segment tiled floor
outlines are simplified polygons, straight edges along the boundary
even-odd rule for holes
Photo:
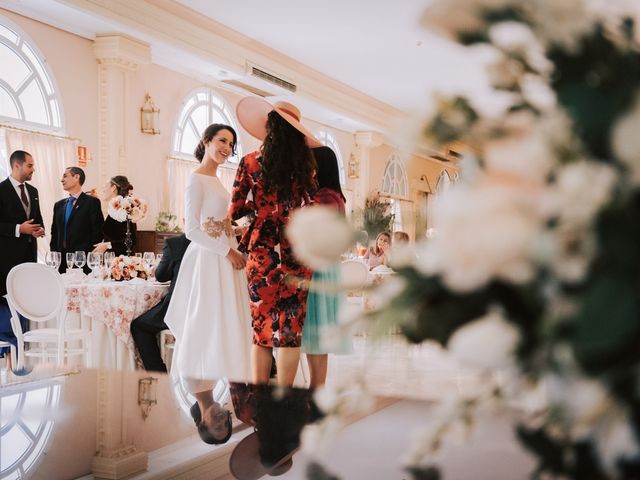
[[[359,375],[364,377],[368,390],[375,395],[417,399],[435,400],[452,393],[465,393],[477,387],[482,378],[476,373],[460,366],[436,343],[428,342],[418,345],[409,344],[399,335],[389,335],[377,340],[370,337],[354,336],[354,353],[349,355],[338,355],[330,356],[327,384],[339,383]]]

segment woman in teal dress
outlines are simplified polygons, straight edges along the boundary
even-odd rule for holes
[[[311,283],[312,287],[307,300],[307,308],[302,337],[302,348],[307,357],[310,373],[310,387],[315,388],[324,384],[326,379],[328,362],[328,353],[349,353],[351,349],[350,338],[328,338],[338,333],[331,327],[336,327],[338,322],[338,314],[343,296],[335,292],[341,281],[339,264],[323,270],[316,270],[313,274]],[[330,147],[320,147],[313,150],[317,165],[316,174],[318,189],[314,197],[314,203],[324,205],[331,206],[344,215],[345,211],[345,198],[341,190],[337,158]]]

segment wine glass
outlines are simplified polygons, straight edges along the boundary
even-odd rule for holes
[[[115,257],[115,253],[113,252],[105,252],[103,257],[104,263],[105,269],[106,267],[108,277],[110,278],[111,276],[111,266]]]
[[[67,252],[66,255],[66,256],[67,271],[72,270],[75,262],[75,253],[73,252]]]
[[[87,254],[87,264],[91,270],[93,278],[97,276],[96,275],[95,269],[98,268],[101,262],[100,254],[91,252]]]
[[[76,251],[75,254],[75,265],[79,268],[85,267],[84,266],[86,262],[86,253],[83,251]]]
[[[55,266],[55,262],[54,260],[55,256],[55,252],[51,251],[50,251],[46,253],[45,262],[47,266],[53,267]]]
[[[51,252],[52,256],[52,266],[57,270],[59,269],[61,262],[61,252],[53,251],[55,252]]]
[[[155,259],[155,254],[152,252],[144,252],[142,259],[145,268],[149,273],[154,265]]]

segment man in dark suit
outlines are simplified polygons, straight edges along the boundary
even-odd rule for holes
[[[43,222],[40,209],[37,189],[26,183],[32,176],[35,170],[33,157],[25,151],[17,150],[12,153],[10,157],[11,175],[0,183],[0,340],[9,341],[15,345],[15,338],[10,322],[10,312],[4,296],[7,292],[6,281],[9,271],[18,264],[37,261],[37,238],[44,236]],[[28,322],[21,316],[23,331],[28,330]],[[4,350],[0,349],[1,357]]]
[[[17,150],[10,155],[11,175],[0,183],[0,302],[5,303],[6,285],[6,279],[9,272],[13,267],[21,263],[37,261],[37,238],[44,236],[43,222],[40,209],[37,189],[31,185],[24,182],[30,180],[35,170],[33,157],[25,151]]]
[[[99,199],[83,193],[82,188],[86,178],[83,170],[78,167],[68,167],[62,177],[61,182],[64,190],[69,193],[68,197],[58,201],[54,206],[50,246],[51,250],[61,252],[60,274],[66,271],[66,261],[65,257],[67,252],[83,251],[87,254],[93,250],[93,246],[102,240],[102,228],[104,220]],[[85,264],[84,270],[87,274],[90,270]]]
[[[131,326],[131,331],[134,341],[146,370],[151,371],[167,372],[166,366],[162,360],[156,336],[160,332],[168,328],[164,322],[165,317],[178,274],[182,259],[190,242],[184,234],[179,236],[166,239],[161,260],[155,272],[155,279],[161,282],[171,280],[171,284],[167,295],[155,306],[132,321]]]

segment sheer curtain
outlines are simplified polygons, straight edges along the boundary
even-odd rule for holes
[[[199,165],[196,161],[183,159],[178,157],[169,157],[168,164],[168,176],[170,191],[170,212],[177,216],[180,227],[184,229],[184,201],[185,189],[188,177]],[[237,166],[232,166],[224,165],[218,168],[218,177],[225,188],[230,194],[237,169]]]
[[[53,206],[55,202],[65,196],[60,181],[64,169],[75,164],[77,156],[77,141],[34,132],[17,131],[10,129],[3,129],[4,137],[6,144],[7,155],[16,150],[24,150],[30,153],[33,157],[35,165],[35,172],[30,183],[38,189],[39,200],[46,236],[38,240],[38,256],[41,262],[49,249],[50,231],[53,218]]]

